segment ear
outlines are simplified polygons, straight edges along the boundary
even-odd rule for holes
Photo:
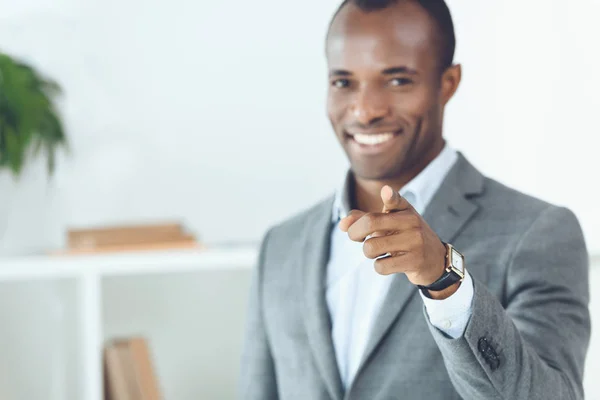
[[[442,104],[445,106],[453,96],[457,90],[461,80],[462,74],[461,64],[455,64],[445,70],[441,78],[441,96]]]

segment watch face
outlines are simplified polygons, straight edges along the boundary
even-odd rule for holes
[[[463,258],[455,249],[452,249],[452,258],[451,262],[454,267],[461,271],[464,271],[464,267]]]

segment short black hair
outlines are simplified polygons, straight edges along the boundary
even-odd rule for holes
[[[453,62],[456,45],[456,40],[453,21],[450,11],[445,0],[413,0],[421,6],[432,18],[437,24],[439,31],[439,37],[440,41],[439,46],[441,52],[440,56],[441,66],[443,70],[451,66]],[[351,2],[364,12],[368,12],[380,10],[387,8],[403,0],[343,0],[331,20],[331,24],[336,16],[343,7]]]

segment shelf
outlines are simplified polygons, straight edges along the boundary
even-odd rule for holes
[[[35,256],[0,258],[0,281],[36,279],[52,279],[78,277],[90,274],[101,276],[126,275],[195,271],[204,269],[211,270],[250,268],[254,267],[258,254],[258,247],[247,245],[239,247],[218,247],[199,250],[151,251],[128,253],[93,255],[61,256]]]
[[[0,363],[0,398],[43,398],[51,400],[103,400],[102,348],[107,340],[134,335],[144,335],[150,341],[158,375],[166,398],[186,400],[200,398],[219,399],[234,398],[246,311],[252,269],[258,258],[258,245],[212,247],[205,250],[183,250],[71,256],[35,256],[0,259],[0,311],[4,327],[0,334],[0,353],[5,361]],[[592,257],[590,276],[592,288],[600,282],[600,256]],[[595,334],[585,371],[595,371],[598,352]],[[597,316],[599,303],[592,296],[591,312]],[[27,365],[41,357],[41,361],[33,371]],[[594,381],[587,373],[586,384]]]
[[[181,272],[188,272],[202,270],[223,270],[245,268],[254,268],[258,255],[258,246],[246,245],[231,247],[216,247],[205,249],[195,250],[152,251],[95,255],[51,256],[0,257],[0,281],[9,281],[35,279],[54,279],[80,277],[90,274],[101,277],[106,276]],[[591,266],[600,265],[600,255],[591,256]]]
[[[237,332],[241,330],[240,316],[246,301],[246,292],[250,274],[258,255],[258,246],[246,245],[160,251],[145,251],[90,255],[47,255],[0,258],[0,281],[6,294],[12,298],[4,300],[3,314],[11,310],[16,300],[23,299],[19,312],[13,312],[9,332],[19,338],[25,331],[40,332],[57,330],[56,339],[68,344],[70,359],[61,361],[55,354],[51,361],[65,366],[61,369],[47,367],[39,383],[46,392],[56,385],[55,398],[102,400],[102,348],[107,337],[142,331],[167,349],[161,353],[167,366],[165,374],[169,374],[170,347],[182,340],[180,336],[170,337],[162,331],[163,323],[154,324],[161,308],[168,310],[162,319],[169,319],[176,314],[181,321],[176,325],[183,325],[189,316],[186,308],[189,304],[198,303],[194,310],[202,317],[196,324],[192,318],[188,328],[197,332],[206,330],[204,318],[212,318],[211,325],[224,327],[233,333],[226,340],[234,343],[234,351],[222,366],[222,371],[230,370],[237,359]],[[47,295],[47,308],[37,306],[30,312],[24,302],[31,290]],[[23,347],[13,351],[9,340],[4,340],[0,353],[6,352],[18,358]],[[57,379],[55,383],[45,384],[47,376],[54,376],[54,369],[74,378]],[[6,383],[13,391],[26,394],[27,386],[20,382]],[[50,306],[57,310],[57,315],[46,322]],[[32,329],[28,324],[28,320],[44,321]],[[182,294],[186,295],[177,307],[170,306]],[[167,380],[169,390],[176,390],[180,385],[173,384]],[[224,352],[232,346],[224,342],[219,350]],[[214,300],[220,295],[227,297],[215,306]],[[181,357],[185,358],[188,348],[179,348]],[[207,352],[214,348],[214,338],[206,348]],[[152,291],[144,290],[146,284],[154,285]],[[145,325],[143,315],[152,317]],[[70,327],[68,332],[62,328],[65,323]],[[68,374],[75,367],[77,375]],[[192,339],[185,337],[186,343],[193,343]],[[155,296],[158,290],[164,293],[160,296]]]

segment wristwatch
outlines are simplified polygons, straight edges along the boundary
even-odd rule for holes
[[[447,243],[443,243],[446,248],[445,263],[446,267],[444,272],[441,277],[431,284],[426,286],[418,285],[417,286],[426,297],[431,298],[429,291],[440,291],[445,289],[458,282],[463,280],[465,275],[464,256],[451,245]]]

